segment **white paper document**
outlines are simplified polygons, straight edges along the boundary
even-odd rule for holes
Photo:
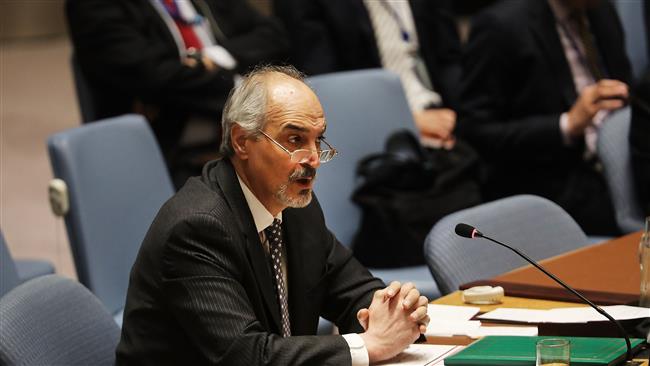
[[[480,319],[501,320],[506,321],[530,323],[584,323],[592,321],[605,321],[608,319],[591,307],[576,307],[572,308],[559,308],[546,310],[542,310],[511,308],[500,308],[479,316]],[[645,318],[650,318],[650,309],[639,307],[623,305],[615,305],[613,306],[602,306],[601,308],[611,315],[614,319],[621,320]]]
[[[481,322],[476,320],[469,320],[479,312],[480,308],[476,307],[457,306],[430,304],[428,306],[428,313],[430,320],[425,334],[428,336],[440,336],[445,337],[457,335],[462,336],[467,336],[473,338],[477,338],[489,335],[512,335],[535,336],[539,333],[537,327],[488,327],[482,326]]]
[[[399,354],[391,359],[377,364],[377,365],[390,366],[394,366],[398,365],[403,366],[434,366],[444,365],[443,360],[448,357],[458,352],[465,347],[461,346],[443,345],[412,344]]]
[[[473,317],[480,311],[479,307],[460,306],[429,304],[428,306],[427,315],[432,319],[451,321],[468,321]]]
[[[474,307],[457,306],[445,305],[429,304],[427,314],[430,320],[425,334],[429,336],[442,336],[465,335],[471,332],[475,332],[481,325],[480,321],[473,321],[469,320],[479,312],[480,308]]]

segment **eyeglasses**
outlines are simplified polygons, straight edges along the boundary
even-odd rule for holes
[[[323,150],[319,145],[317,150],[301,149],[297,149],[292,152],[287,149],[274,139],[260,129],[257,130],[266,137],[272,142],[279,147],[289,155],[292,162],[301,164],[306,163],[310,160],[313,154],[317,154],[320,162],[324,163],[331,161],[339,152],[323,139],[320,139],[320,142],[325,144],[328,148]]]

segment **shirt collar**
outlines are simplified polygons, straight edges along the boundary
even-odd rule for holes
[[[274,219],[278,219],[282,222],[282,212],[279,212],[277,216],[273,217],[271,213],[267,210],[254,194],[241,179],[237,173],[238,181],[242,190],[248,206],[253,216],[257,232],[261,232],[271,225]]]

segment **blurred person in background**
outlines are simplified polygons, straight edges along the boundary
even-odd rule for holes
[[[646,68],[645,72],[635,89],[636,100],[632,104],[632,113],[629,137],[634,178],[639,200],[644,214],[650,217],[650,63]],[[644,1],[644,15],[648,57],[650,61],[650,4]]]
[[[284,21],[292,40],[292,63],[309,75],[351,70],[382,67],[397,73],[400,77],[406,93],[407,99],[423,142],[433,147],[453,148],[455,139],[453,133],[456,122],[455,106],[458,82],[460,75],[460,43],[452,15],[450,0],[436,1],[422,0],[400,1],[370,0],[274,0],[275,15]]]
[[[463,57],[463,79],[461,88],[460,117],[457,130],[460,137],[464,138],[478,150],[488,167],[484,196],[487,200],[522,193],[536,194],[553,200],[565,209],[589,235],[618,235],[611,199],[595,149],[598,125],[607,122],[608,113],[624,106],[628,95],[628,83],[631,77],[631,68],[625,52],[623,31],[616,12],[608,0],[504,0],[480,12],[472,21],[470,36]]]
[[[207,122],[216,130],[207,140],[212,151],[216,150],[220,137],[219,121],[224,102],[238,74],[248,71],[254,64],[286,60],[289,45],[285,31],[278,21],[263,16],[250,7],[246,0],[66,0],[66,11],[69,29],[74,49],[74,57],[91,90],[95,120],[130,113],[140,113],[147,117],[156,136],[177,187],[181,185],[188,176],[197,174],[206,159],[186,154],[179,144],[189,122],[193,120]]]

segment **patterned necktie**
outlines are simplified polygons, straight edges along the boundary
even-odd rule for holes
[[[273,277],[276,287],[276,291],[281,312],[282,324],[282,336],[285,337],[291,336],[287,294],[285,289],[284,278],[281,264],[282,262],[282,230],[280,224],[280,220],[274,219],[273,223],[265,231],[269,246],[269,250],[271,258],[271,263],[273,271]]]

